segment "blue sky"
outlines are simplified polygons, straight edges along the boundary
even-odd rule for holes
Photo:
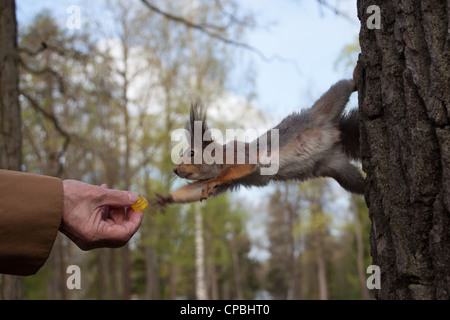
[[[356,1],[348,0],[339,2],[339,6],[356,19],[352,22],[336,15],[325,8],[320,8],[317,1],[307,0],[298,1],[292,0],[248,0],[241,2],[250,4],[259,14],[258,20],[265,21],[270,20],[278,22],[268,31],[260,30],[250,35],[249,39],[251,44],[269,56],[277,54],[285,58],[295,60],[300,70],[296,70],[291,64],[276,61],[268,64],[256,59],[258,67],[257,90],[259,97],[258,104],[264,109],[281,109],[289,111],[294,111],[301,107],[307,106],[329,88],[333,83],[342,78],[351,77],[351,73],[341,74],[335,70],[335,62],[344,46],[354,42],[359,32],[359,21],[356,17]]]

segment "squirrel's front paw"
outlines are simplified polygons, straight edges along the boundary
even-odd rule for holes
[[[220,184],[217,180],[213,179],[211,180],[210,180],[203,186],[201,195],[200,200],[201,201],[206,199],[214,195],[217,189],[216,189],[219,185]]]
[[[172,195],[163,195],[155,192],[156,198],[151,200],[150,203],[155,206],[162,210],[164,210],[167,204],[175,203],[174,202]]]

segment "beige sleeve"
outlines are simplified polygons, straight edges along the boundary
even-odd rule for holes
[[[61,179],[51,177],[4,170],[0,170],[0,273],[20,275],[30,275],[36,273],[48,258],[60,226],[63,208],[63,187]]]

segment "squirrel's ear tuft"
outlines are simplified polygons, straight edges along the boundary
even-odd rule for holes
[[[199,128],[200,126],[198,122],[202,123],[201,124],[201,136],[197,132],[197,137],[203,139],[205,132],[209,132],[206,120],[206,112],[199,100],[194,101],[196,102],[191,103],[190,114],[190,118],[186,125],[186,129],[190,135],[190,141],[191,145],[194,145],[194,138],[196,137],[195,133],[195,127]],[[196,124],[197,121],[197,126]]]

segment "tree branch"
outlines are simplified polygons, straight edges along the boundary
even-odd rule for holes
[[[51,113],[45,110],[31,95],[26,92],[22,90],[20,90],[20,94],[28,100],[33,108],[40,113],[46,118],[52,122],[56,130],[59,133],[66,139],[67,143],[71,140],[71,135],[60,126],[58,121],[55,116]]]
[[[37,75],[41,75],[47,73],[49,73],[54,76],[57,80],[58,85],[59,87],[59,91],[64,94],[64,85],[63,76],[62,76],[56,71],[49,67],[45,67],[39,70],[35,70],[30,67],[19,57],[19,63],[24,69],[33,74]]]
[[[171,20],[178,23],[183,24],[188,27],[199,31],[207,35],[212,38],[216,39],[226,44],[241,48],[254,53],[260,57],[263,61],[267,62],[271,62],[275,60],[280,61],[284,63],[289,63],[293,65],[295,69],[300,75],[302,74],[300,68],[294,59],[290,59],[282,57],[276,53],[270,57],[268,57],[255,47],[243,42],[236,41],[232,39],[227,38],[219,34],[207,29],[210,28],[219,29],[223,27],[219,27],[207,24],[199,24],[189,21],[182,17],[171,14],[160,9],[146,0],[141,0],[143,4],[153,11],[161,15],[167,19]]]
[[[56,176],[61,176],[63,171],[63,164],[59,160],[63,155],[66,151],[68,147],[71,140],[72,136],[59,125],[58,121],[55,116],[51,113],[45,110],[33,97],[23,90],[19,90],[19,93],[28,100],[33,108],[38,112],[42,114],[42,115],[53,123],[54,127],[59,134],[64,137],[64,142],[61,150],[57,153],[56,157],[58,160],[58,171],[56,172]]]
[[[42,42],[40,47],[38,49],[34,51],[28,48],[24,47],[22,47],[18,48],[18,49],[20,53],[24,53],[30,56],[35,56],[42,52],[46,50],[48,46],[47,45],[45,42]]]
[[[199,24],[189,21],[182,17],[171,14],[158,8],[158,7],[151,3],[146,0],[141,0],[143,3],[145,5],[150,9],[155,12],[163,16],[167,19],[180,23],[181,23],[191,28],[199,30],[203,32],[211,32],[205,29],[209,28],[214,29],[215,29],[219,31],[224,31],[225,27],[218,26],[209,24]]]
[[[328,9],[334,13],[335,14],[342,17],[351,22],[355,21],[349,16],[347,14],[340,10],[336,7],[328,3],[328,1],[324,0],[317,0],[318,4]]]

